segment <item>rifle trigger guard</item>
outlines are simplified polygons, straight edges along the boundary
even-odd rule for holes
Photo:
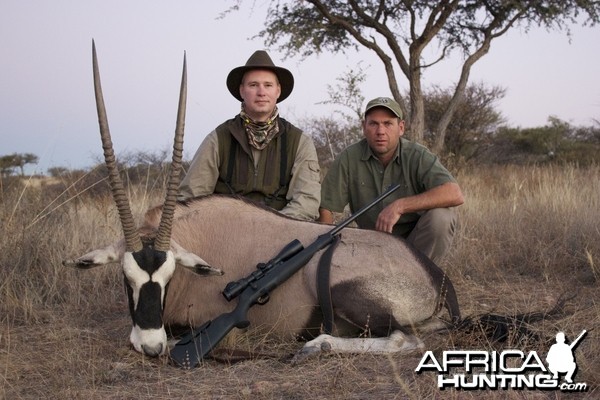
[[[259,305],[263,305],[267,303],[270,299],[270,298],[269,294],[265,294],[257,299],[256,302]]]

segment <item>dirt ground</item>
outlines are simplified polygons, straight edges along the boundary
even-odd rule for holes
[[[80,314],[75,310],[48,310],[43,320],[33,325],[2,325],[0,365],[7,367],[0,374],[3,380],[1,393],[8,399],[57,398],[114,399],[165,398],[246,399],[298,399],[317,398],[334,399],[541,398],[598,398],[599,373],[597,366],[600,361],[595,327],[598,323],[598,286],[580,282],[581,276],[574,275],[541,285],[534,276],[496,277],[484,282],[470,276],[454,279],[465,316],[488,312],[507,315],[519,311],[549,310],[561,292],[576,291],[576,297],[567,303],[560,318],[531,325],[532,330],[540,335],[539,340],[524,338],[520,342],[497,344],[488,343],[481,335],[442,332],[424,337],[426,348],[439,355],[444,350],[457,349],[500,350],[504,348],[516,348],[526,352],[534,349],[544,356],[558,330],[564,330],[570,340],[583,328],[590,331],[575,353],[579,369],[575,381],[588,383],[588,391],[575,394],[563,394],[553,391],[461,391],[436,388],[436,373],[427,372],[420,374],[414,372],[421,359],[422,353],[410,355],[322,355],[296,365],[291,365],[290,356],[303,345],[295,342],[266,342],[258,344],[262,350],[280,358],[251,360],[230,364],[208,360],[194,370],[184,370],[171,366],[166,358],[152,359],[142,356],[129,347],[128,339],[130,320],[126,312],[125,296],[111,291],[95,301],[104,306],[91,313]]]

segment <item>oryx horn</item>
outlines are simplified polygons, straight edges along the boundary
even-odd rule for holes
[[[186,57],[184,52],[183,69],[181,83],[176,125],[172,160],[166,196],[162,211],[162,215],[157,236],[155,240],[155,249],[161,251],[165,251],[169,250],[170,246],[171,228],[173,220],[182,162],[183,146],[183,140],[185,123],[187,88],[187,76]]]
[[[113,197],[117,207],[125,238],[127,251],[132,252],[138,251],[142,249],[142,243],[136,227],[124,186],[119,174],[113,149],[102,92],[95,45],[94,40],[92,43],[94,84],[96,103],[101,137],[105,160],[109,176],[109,181]]]

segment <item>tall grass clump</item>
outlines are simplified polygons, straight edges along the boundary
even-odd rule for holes
[[[580,169],[572,165],[522,166],[510,166],[489,167],[463,174],[460,180],[466,199],[465,204],[459,208],[461,227],[453,254],[453,262],[457,268],[468,268],[490,275],[513,273],[559,278],[565,274],[575,274],[590,281],[598,279],[598,272],[594,261],[600,257],[600,170],[598,166]]]
[[[93,191],[74,189],[77,182],[67,181],[34,187],[30,186],[27,180],[13,179],[2,185],[2,201],[0,207],[1,235],[3,239],[0,243],[0,312],[12,323],[23,324],[41,322],[49,315],[48,311],[63,307],[78,308],[82,311],[88,306],[97,302],[100,292],[117,292],[114,296],[122,296],[121,275],[117,268],[99,268],[89,271],[79,271],[62,266],[62,260],[79,256],[85,252],[111,243],[119,239],[121,234],[118,216],[105,182],[100,181],[92,184]],[[134,215],[140,218],[144,210],[154,201],[155,192],[151,191],[144,185],[129,186]]]

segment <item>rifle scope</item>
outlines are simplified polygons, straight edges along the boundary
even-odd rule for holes
[[[230,301],[238,296],[253,282],[263,277],[265,273],[276,265],[289,259],[304,249],[304,247],[298,239],[295,239],[289,243],[272,259],[266,263],[257,264],[257,270],[248,276],[239,280],[230,282],[228,283],[222,293],[226,300]]]

